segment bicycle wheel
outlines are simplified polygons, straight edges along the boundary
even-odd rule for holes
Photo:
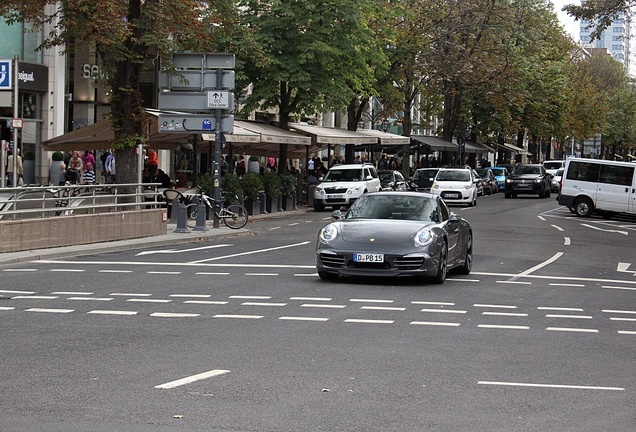
[[[245,226],[248,222],[248,218],[247,209],[243,206],[239,204],[234,204],[222,209],[220,212],[220,217],[223,221],[226,226],[232,229],[239,229]]]

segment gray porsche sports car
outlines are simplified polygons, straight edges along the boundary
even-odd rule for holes
[[[336,220],[319,231],[316,247],[316,267],[321,279],[337,279],[340,275],[353,276],[413,276],[439,283],[443,283],[449,270],[456,268],[460,274],[469,274],[472,268],[473,252],[473,235],[471,226],[467,220],[450,211],[441,197],[426,193],[393,191],[368,193],[359,198],[344,215],[339,211],[334,211],[333,215]]]

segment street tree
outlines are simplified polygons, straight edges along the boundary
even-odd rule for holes
[[[571,16],[578,20],[586,20],[592,30],[590,34],[591,40],[599,39],[603,31],[607,28],[622,14],[625,16],[631,16],[631,11],[636,4],[636,0],[590,0],[580,2],[580,4],[568,4],[561,9],[566,12]]]

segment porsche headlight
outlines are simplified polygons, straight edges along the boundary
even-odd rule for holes
[[[322,229],[320,233],[320,240],[324,243],[328,243],[332,241],[336,238],[338,230],[337,229],[335,225],[336,224],[329,224]]]
[[[417,232],[415,236],[415,247],[424,247],[429,245],[433,242],[435,238],[435,234],[428,228],[424,228]]]

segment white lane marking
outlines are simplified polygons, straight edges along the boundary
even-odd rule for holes
[[[240,304],[243,306],[263,306],[280,307],[285,306],[288,304],[286,303],[273,303],[255,302],[244,302]]]
[[[458,314],[464,314],[468,312],[465,310],[453,310],[447,309],[449,310],[441,309],[421,309],[421,312],[441,313]]]
[[[619,330],[618,332],[619,334],[623,334],[636,335],[636,331],[625,331]]]
[[[0,293],[3,294],[25,294],[23,295],[35,294],[35,292],[33,291],[25,291],[7,290],[0,290]]]
[[[555,225],[550,225],[559,231],[562,232],[566,231],[565,230],[559,226]]]
[[[517,306],[509,305],[501,305],[483,304],[473,304],[474,307],[494,308],[511,309],[517,309]]]
[[[597,332],[600,332],[596,329],[592,329],[572,328],[550,327],[547,327],[546,330],[551,331],[573,332],[599,333]]]
[[[293,275],[295,276],[302,277],[318,277],[318,273],[297,273]]]
[[[244,273],[245,276],[277,276],[280,274],[276,273]]]
[[[487,312],[482,312],[482,315],[497,316],[507,316],[522,317],[526,317],[529,315],[526,313],[519,313],[499,312],[491,312],[485,311]]]
[[[602,286],[602,288],[607,289],[627,290],[635,290],[636,292],[636,288],[625,287],[607,286]]]
[[[175,318],[186,317],[196,317],[200,316],[200,314],[188,313],[151,313],[150,316],[155,317]]]
[[[383,320],[363,319],[345,319],[344,322],[347,323],[358,323],[379,324],[391,324],[395,322],[392,320]]]
[[[616,230],[609,230],[600,228],[592,225],[586,224],[581,224],[581,226],[583,226],[597,230],[605,232],[613,233],[617,233],[622,234],[626,236],[628,235],[628,232],[624,231]]]
[[[201,268],[210,267],[235,268],[274,268],[311,269],[315,270],[315,265],[300,265],[278,264],[248,264],[226,263],[212,263],[180,262],[169,262],[133,261],[128,262],[116,261],[72,261],[50,260],[36,260],[31,263],[50,264],[79,265],[110,265],[133,266],[149,266],[172,267],[197,267]]]
[[[393,307],[373,306],[362,306],[361,309],[368,310],[374,310],[393,311],[404,311],[407,309],[403,307]]]
[[[520,272],[520,276],[530,274],[554,262],[562,256],[565,254],[562,252],[557,252],[557,253],[552,256],[552,257],[541,263],[521,273]]]
[[[570,237],[564,237],[564,245],[568,246],[571,245],[571,241]]]
[[[574,315],[566,315],[550,314],[546,314],[545,317],[548,318],[559,318],[586,319],[590,319],[594,318],[592,316]]]
[[[610,317],[610,320],[613,321],[623,321],[636,322],[636,318],[628,318],[614,317]]]
[[[453,282],[457,281],[462,282],[480,282],[480,280],[478,279],[474,279],[456,278],[450,278],[446,280],[449,282]]]
[[[32,312],[53,313],[70,313],[75,311],[72,309],[55,309],[35,308],[25,309],[26,312]]]
[[[77,272],[77,273],[86,271],[83,269],[50,269],[50,272]]]
[[[272,251],[285,249],[300,246],[304,246],[313,242],[309,241],[304,242],[276,247],[257,250],[240,253],[227,255],[213,258],[206,259],[202,260],[193,261],[189,262],[193,264],[203,263],[230,258],[241,256],[250,255],[259,253],[263,253]]]
[[[130,316],[135,315],[139,312],[133,311],[129,311],[109,310],[93,310],[86,313],[91,314],[112,315],[123,315]]]
[[[14,307],[0,307],[0,310],[4,311],[13,310],[16,308]]]
[[[142,293],[116,293],[118,292],[109,294],[111,296],[121,296],[140,297],[148,297],[152,296],[152,294]]]
[[[550,283],[547,285],[552,286],[571,287],[585,287],[585,285],[583,284],[577,284],[559,283]]]
[[[226,301],[217,301],[197,300],[188,300],[183,302],[185,303],[183,304],[197,304],[216,305],[224,305],[230,303]]]
[[[136,256],[139,256],[153,254],[174,254],[187,252],[198,251],[208,249],[225,247],[232,246],[231,244],[221,244],[217,245],[207,246],[193,248],[189,249],[177,250],[170,249],[166,250],[157,250],[143,251],[136,254]]]
[[[9,268],[11,269],[4,269],[1,271],[6,272],[34,272],[38,270],[36,269],[27,268],[21,269],[13,269]]]
[[[211,296],[212,295],[198,294],[172,294],[168,296],[170,297],[181,298],[210,298]]]
[[[298,222],[294,222],[296,223],[289,223],[288,226],[293,226],[301,224]]]
[[[365,299],[352,299],[348,300],[351,302],[355,302],[374,303],[391,303],[395,302],[393,300]]]
[[[64,291],[57,291],[50,294],[55,295],[92,295],[95,293],[91,292],[84,292]]]
[[[524,330],[528,330],[529,328],[528,326],[524,326],[504,325],[495,325],[483,324],[479,324],[478,327],[481,328],[502,329],[511,329]]]
[[[278,226],[277,227],[273,227],[269,229],[271,231],[280,229],[283,227]]]
[[[224,275],[228,275],[231,273],[227,272],[196,272],[195,275],[212,275],[217,276]]]
[[[177,271],[147,271],[147,274],[151,274],[168,275],[179,275],[183,272]]]
[[[602,312],[607,313],[613,313],[630,314],[636,314],[636,311],[620,310],[602,310]]]
[[[77,301],[109,301],[113,300],[113,298],[109,298],[89,297],[70,297],[66,299],[68,300]]]
[[[132,273],[132,270],[98,270],[98,273]]]
[[[193,382],[204,379],[228,373],[231,371],[227,370],[220,370],[216,369],[210,371],[173,381],[159,385],[155,386],[155,388],[160,389],[169,389],[180,386],[192,383]]]
[[[496,283],[515,284],[531,285],[531,282],[523,281],[513,281],[497,280]]]
[[[437,302],[419,301],[412,301],[411,304],[426,305],[431,305],[450,306],[454,306],[455,304],[456,303],[441,302]]]
[[[330,301],[333,299],[331,298],[311,297],[290,297],[289,300],[309,301]]]
[[[348,307],[345,305],[339,305],[319,304],[313,304],[305,303],[307,304],[303,304],[299,307],[318,308],[335,308],[339,309]]]
[[[620,272],[633,273],[636,277],[636,271],[630,270],[631,263],[619,262],[617,266],[617,271]]]
[[[138,298],[134,298],[132,299],[128,299],[125,301],[130,302],[136,302],[155,303],[168,303],[172,301],[173,300],[165,299],[156,299]]]
[[[28,299],[45,300],[56,299],[60,297],[56,296],[38,296],[35,295],[31,296],[15,296],[11,298],[14,299]]]
[[[542,310],[561,311],[566,311],[579,312],[583,312],[583,309],[581,308],[571,308],[553,307],[537,307],[538,310]]]
[[[259,319],[263,318],[263,316],[255,315],[243,315],[223,314],[218,314],[213,316],[213,318],[226,318],[247,319]]]
[[[479,380],[478,385],[485,385],[508,386],[530,387],[549,388],[572,389],[595,390],[622,391],[626,388],[618,387],[608,387],[594,386],[572,385],[530,383],[502,382],[480,381]]]
[[[538,218],[543,221],[547,221],[546,220],[543,216],[537,215]]]
[[[232,295],[228,297],[232,299],[248,299],[259,300],[271,299],[271,296],[248,296],[236,295]]]
[[[413,321],[409,323],[412,325],[417,325],[438,326],[450,326],[455,327],[460,326],[460,323],[442,322],[433,322],[417,321]]]
[[[329,318],[308,317],[297,317],[287,316],[283,316],[278,318],[279,320],[283,320],[310,321],[315,321],[324,322],[329,320]]]

